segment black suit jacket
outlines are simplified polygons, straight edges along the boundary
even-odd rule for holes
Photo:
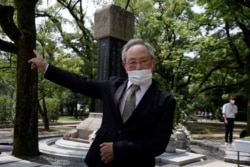
[[[172,132],[174,112],[176,104],[175,98],[169,94],[159,89],[155,83],[153,82],[130,117],[127,122],[123,123],[119,108],[119,100],[127,82],[126,79],[118,77],[112,77],[108,80],[104,81],[95,81],[57,68],[51,65],[50,64],[44,76],[51,81],[61,85],[75,92],[81,93],[87,96],[103,100],[103,116],[101,125],[96,134],[96,136],[86,156],[85,161],[89,167],[100,167],[104,166],[117,167],[155,167],[155,157],[163,153],[165,150],[170,138]],[[105,164],[101,161],[100,154],[100,144],[104,142],[113,142],[113,148],[115,160],[109,164]]]

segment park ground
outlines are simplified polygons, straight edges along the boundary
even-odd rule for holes
[[[186,126],[187,128],[186,134],[187,133],[189,138],[193,140],[200,140],[211,141],[219,143],[224,143],[224,126],[223,122],[218,121],[214,120],[204,119],[199,119],[201,120],[193,121],[189,121]],[[42,124],[40,122],[39,127],[39,137],[48,136],[62,135],[66,132],[70,130],[75,129],[77,125],[81,122],[80,120],[70,119],[67,116],[66,120],[65,118],[59,119],[59,121],[50,123],[50,131],[45,131]],[[12,139],[13,137],[13,131],[14,133],[13,126],[10,124],[0,124],[0,142],[6,141],[6,139]],[[246,129],[246,122],[235,122],[234,135],[234,139],[235,139],[239,138],[240,132],[244,129]]]
[[[204,119],[200,119],[202,120],[190,121],[187,124],[187,129],[188,137],[192,140],[201,140],[205,142],[212,142],[224,144],[224,126],[223,122],[212,120]],[[39,129],[39,137],[50,136],[56,136],[65,134],[68,131],[76,128],[76,126],[81,122],[78,120],[60,120],[57,122],[51,123],[50,126],[50,131],[45,131],[42,124],[40,124]],[[13,135],[13,128],[10,124],[5,125],[1,124],[3,125],[0,125],[0,142],[4,142],[12,139]],[[48,157],[44,156],[39,156],[41,157],[28,157],[27,159],[31,161],[34,161],[39,163],[43,163],[48,162],[48,164],[59,164],[62,166],[66,166],[68,165],[63,165],[63,163],[69,163],[68,162],[52,159]],[[236,122],[235,124],[234,135],[234,139],[235,139],[239,138],[240,132],[247,127],[245,122]],[[205,150],[200,150],[202,154],[206,154],[209,156],[209,160],[218,159],[222,160],[223,157],[219,157],[214,155],[210,156],[209,153]],[[78,166],[85,167],[84,164],[75,164],[75,166]],[[73,164],[70,166],[74,166]]]

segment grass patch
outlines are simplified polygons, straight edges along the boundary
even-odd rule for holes
[[[58,120],[58,122],[68,122],[81,121],[80,119],[75,119],[74,116],[60,116]]]
[[[247,141],[250,141],[250,136],[248,136],[246,137],[242,138]]]

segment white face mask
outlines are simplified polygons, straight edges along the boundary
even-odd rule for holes
[[[231,99],[230,98],[230,103],[233,104],[235,103],[235,100]]]
[[[138,85],[142,86],[146,84],[152,80],[152,71],[151,69],[147,69],[145,70],[137,70],[127,71],[128,75],[128,77],[129,81],[136,85]]]

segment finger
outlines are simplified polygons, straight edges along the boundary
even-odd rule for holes
[[[28,63],[32,63],[33,61],[34,60],[30,59],[29,58]]]
[[[109,163],[109,160],[105,159],[107,158],[102,158],[102,160],[105,164]]]
[[[101,156],[101,160],[105,162],[106,162],[105,158],[102,154]]]
[[[42,56],[38,53],[40,52],[37,52],[34,48],[33,52],[37,58],[42,58]]]
[[[33,52],[35,55],[36,56],[32,58],[28,60],[28,63],[34,63],[35,61],[35,59],[33,58],[36,58],[41,57],[38,52],[34,49]]]
[[[100,147],[104,147],[107,146],[107,143],[104,143],[100,144]]]
[[[32,71],[33,70],[38,68],[37,67],[36,65],[32,63],[31,66]]]

